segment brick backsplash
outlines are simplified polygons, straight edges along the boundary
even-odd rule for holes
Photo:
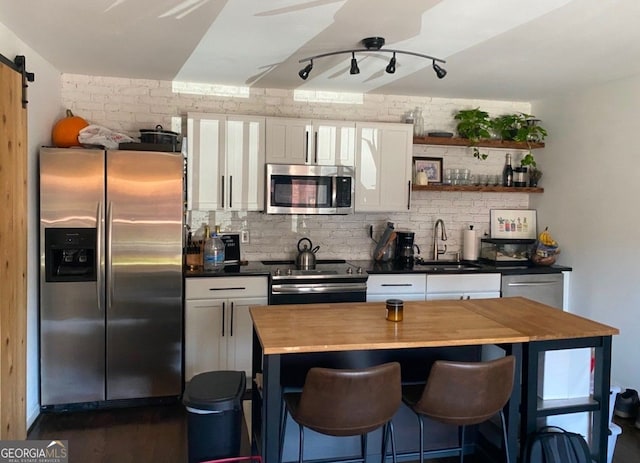
[[[248,98],[174,92],[172,82],[150,80],[63,74],[61,78],[63,105],[90,122],[138,138],[140,129],[152,128],[159,124],[167,129],[184,132],[187,112],[227,113],[346,120],[400,122],[406,112],[416,107],[422,108],[426,131],[439,130],[455,131],[454,113],[457,109],[480,107],[494,116],[506,113],[531,111],[528,102],[497,101],[390,95],[363,95],[361,104],[294,101],[294,91],[279,89],[250,89]],[[217,224],[227,231],[250,230],[250,243],[241,246],[244,260],[295,257],[297,240],[306,235],[319,247],[318,258],[369,259],[375,245],[368,235],[369,224],[374,225],[374,239],[379,236],[388,220],[393,222],[396,229],[411,230],[416,233],[416,242],[424,255],[430,259],[434,223],[439,217],[444,220],[448,232],[447,259],[461,251],[462,231],[472,225],[481,233],[489,230],[489,210],[494,209],[521,209],[529,207],[529,194],[477,193],[415,191],[412,195],[411,212],[379,213],[358,213],[348,216],[302,216],[268,215],[256,213],[190,211],[185,220],[195,231],[202,230],[202,223]],[[414,156],[443,157],[444,168],[470,168],[473,174],[499,174],[504,163],[505,150],[486,150],[490,156],[484,161],[475,160],[468,148],[414,145]],[[521,154],[512,150],[515,165]]]

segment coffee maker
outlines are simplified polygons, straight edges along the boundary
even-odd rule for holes
[[[420,253],[418,246],[414,244],[415,233],[408,231],[396,231],[397,238],[396,241],[396,251],[395,253],[397,266],[403,268],[412,268],[414,264],[414,257],[415,259],[414,248]]]

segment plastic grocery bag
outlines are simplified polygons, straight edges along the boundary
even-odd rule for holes
[[[135,140],[124,134],[113,131],[105,127],[97,125],[90,125],[80,130],[78,137],[78,141],[82,144],[97,145],[102,146],[108,149],[117,149],[120,143],[127,143],[134,142]]]

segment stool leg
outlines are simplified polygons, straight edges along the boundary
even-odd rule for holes
[[[507,437],[507,430],[505,417],[503,411],[504,410],[500,410],[499,415],[500,415],[503,432],[503,442],[505,450],[506,462],[506,463],[510,463],[509,450],[507,443],[508,442]]]
[[[382,438],[381,459],[381,463],[385,463],[386,459],[386,453],[388,441],[389,427],[389,423],[385,423],[382,428]]]
[[[361,451],[362,459],[363,463],[365,463],[366,459],[367,449],[367,438],[368,434],[363,434],[359,437],[361,437]]]
[[[286,424],[288,416],[288,410],[286,404],[282,404],[283,409],[281,415],[280,431],[279,456],[279,463],[283,462],[283,452],[286,430]]]
[[[419,423],[419,430],[420,434],[419,439],[419,453],[420,451],[419,459],[420,463],[424,463],[424,439],[423,434],[424,430],[423,421],[422,415],[418,414],[417,415]]]
[[[460,463],[464,463],[464,452],[465,432],[465,425],[461,425],[460,428]]]
[[[302,425],[299,425],[299,463],[303,463],[303,457],[304,437],[304,429]]]
[[[388,425],[390,433],[391,442],[392,454],[392,459],[393,463],[397,463],[396,452],[395,444],[394,429],[392,421],[389,421]]]

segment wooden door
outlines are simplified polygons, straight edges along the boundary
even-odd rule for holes
[[[0,63],[0,333],[0,440],[26,439],[26,306],[27,236],[27,113],[22,104],[22,76],[3,59]]]

